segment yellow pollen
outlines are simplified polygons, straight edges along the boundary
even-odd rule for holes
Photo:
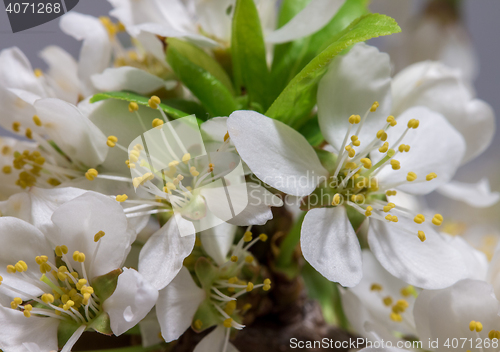
[[[491,340],[498,339],[496,340],[500,340],[500,331],[496,330],[491,330],[488,334],[488,338]]]
[[[244,233],[244,242],[250,242],[252,239],[252,232],[248,231]]]
[[[386,141],[388,137],[387,133],[383,130],[379,130],[376,135],[376,137],[382,141]]]
[[[128,108],[129,112],[134,113],[132,112],[138,111],[139,107],[139,105],[135,102],[130,102],[128,106]]]
[[[370,109],[370,112],[376,112],[377,108],[380,106],[379,102],[375,101],[372,105]]]
[[[223,326],[227,328],[231,328],[233,320],[232,318],[229,318],[225,320],[224,319]]]
[[[403,320],[401,315],[397,313],[391,312],[390,317],[390,319],[396,322],[402,322],[402,320]]]
[[[368,158],[363,158],[359,161],[363,164],[364,168],[369,169],[372,167],[372,163],[370,159]]]
[[[267,278],[268,279],[265,279],[263,283],[264,283],[263,290],[265,291],[269,291],[271,288],[271,280]]]
[[[390,214],[388,214],[385,218],[386,220],[397,223],[398,221],[398,217],[394,215],[394,216]]]
[[[228,132],[227,131],[224,137],[224,142],[226,142],[230,137]]]
[[[410,147],[409,145],[401,144],[398,148],[399,152],[403,153],[404,152],[408,152],[410,151]]]
[[[268,238],[269,237],[265,234],[263,233],[259,235],[259,239],[263,242],[266,242]]]
[[[392,116],[388,116],[387,121],[390,125],[391,126],[393,127],[397,125],[397,121],[395,120],[394,116],[390,115]]]
[[[360,142],[357,136],[355,135],[354,134],[351,138],[352,144],[357,147],[358,146],[360,146]]]
[[[383,207],[383,211],[387,213],[388,212],[395,208],[396,207],[394,203],[388,203],[387,205]]]
[[[345,149],[348,153],[349,157],[352,158],[354,157],[356,153],[354,149],[349,145],[345,147]]]
[[[108,147],[113,148],[111,147],[115,147],[118,140],[119,139],[115,136],[108,136],[106,144],[107,142]]]
[[[426,176],[426,180],[429,181],[433,180],[433,179],[437,178],[437,174],[435,173],[430,173]]]
[[[156,96],[152,96],[148,101],[148,105],[153,109],[157,109],[159,104],[161,103],[161,99],[160,98]]]
[[[407,178],[406,178],[408,182],[412,182],[416,180],[417,178],[417,176],[415,172],[410,172],[407,174]]]
[[[386,192],[386,196],[394,196],[398,193],[397,192],[396,190],[389,190],[387,191]]]
[[[353,170],[357,168],[359,166],[356,163],[352,162],[348,162],[345,164],[345,168],[348,169]]]
[[[251,292],[253,290],[254,284],[250,282],[249,282],[246,288],[247,293],[248,292]]]
[[[35,262],[39,265],[40,265],[47,262],[48,261],[48,257],[46,256],[38,256],[35,258]]]
[[[388,296],[384,298],[383,297],[383,301],[384,305],[389,306],[391,306],[393,301],[391,297],[389,296]]]
[[[363,203],[365,198],[364,199],[364,195],[360,195],[362,194],[358,195],[352,195],[351,197],[351,201],[357,203]]]
[[[349,123],[352,124],[356,124],[360,123],[361,119],[360,115],[351,115],[349,118]]]
[[[334,195],[333,200],[331,204],[331,205],[335,206],[339,204],[340,204],[341,200],[341,195],[338,193]]]
[[[128,198],[129,197],[125,194],[121,195],[117,195],[116,197],[116,201],[121,202],[123,202],[127,200]]]
[[[73,254],[73,260],[77,262],[83,263],[85,260],[85,254],[78,251],[75,251]]]
[[[249,264],[250,264],[252,263],[254,259],[253,256],[249,255],[247,257],[246,255],[245,262]]]
[[[36,126],[42,126],[42,123],[40,118],[36,115],[34,115],[33,118],[33,122],[34,122]]]
[[[372,214],[372,210],[374,209],[370,206],[369,205],[366,209],[365,214],[365,216],[371,216]]]
[[[29,128],[27,128],[25,132],[25,134],[26,138],[31,139],[33,139],[32,132],[33,131]]]
[[[196,167],[192,166],[190,169],[190,171],[191,175],[195,177],[199,175],[199,173],[196,169]]]
[[[379,152],[384,153],[388,151],[389,147],[389,143],[387,142],[385,142],[381,148],[380,146],[379,150],[378,148]]]
[[[425,233],[422,231],[418,231],[418,238],[422,241],[420,242],[424,242],[426,239]]]
[[[437,226],[440,226],[442,224],[443,220],[443,216],[440,214],[435,214],[432,220],[432,223]]]
[[[230,260],[233,262],[237,262],[238,260],[238,256],[232,255],[234,256],[231,256]]]
[[[399,170],[401,168],[400,163],[398,160],[392,159],[390,162],[391,165],[393,170]]]
[[[41,69],[37,68],[35,69],[34,70],[34,75],[38,78],[42,77],[43,75],[43,71]]]
[[[423,214],[419,214],[414,217],[414,222],[418,224],[422,224],[425,220],[425,216]]]
[[[408,128],[413,129],[415,129],[419,127],[419,120],[413,119],[411,119],[408,123]]]
[[[382,291],[383,289],[383,287],[379,284],[375,283],[371,285],[370,290],[373,291]]]
[[[164,121],[158,118],[155,118],[152,122],[152,127],[157,128],[161,127],[164,123]]]
[[[191,157],[190,153],[185,153],[187,154],[184,154],[182,158],[182,162],[184,162],[186,164],[190,161]]]
[[[202,321],[199,319],[197,319],[194,323],[193,325],[196,330],[201,330],[201,329],[203,325]]]
[[[18,122],[13,122],[12,127],[13,131],[16,132],[20,132],[20,128],[21,124]]]
[[[471,321],[469,324],[469,327],[470,331],[474,331],[481,332],[483,328],[482,324],[479,322],[475,321]]]
[[[101,238],[105,236],[105,232],[101,230],[102,231],[97,232],[94,236],[94,242],[98,242]]]
[[[14,266],[17,272],[24,272],[28,270],[28,266],[27,265],[24,261],[20,260],[22,261],[18,261]]]
[[[11,166],[7,165],[2,168],[2,172],[6,174],[10,174],[12,171],[12,170]]]
[[[68,253],[68,249],[67,246],[63,245],[64,246],[56,246],[55,251],[55,252],[58,257],[62,257],[63,255]]]
[[[96,169],[92,168],[85,173],[85,177],[90,181],[93,181],[98,175],[98,171]]]
[[[52,294],[48,294],[46,293],[44,294],[43,294],[41,298],[43,302],[48,303],[53,303],[54,301],[55,300],[53,295]]]

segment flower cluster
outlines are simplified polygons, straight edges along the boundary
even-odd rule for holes
[[[60,19],[60,29],[83,43],[78,61],[60,47],[50,46],[40,52],[49,69],[34,69],[18,47],[0,51],[0,126],[15,136],[0,138],[0,349],[5,352],[71,350],[86,331],[110,335],[142,335],[142,345],[136,350],[175,350],[176,343],[197,333],[202,337],[187,342],[197,352],[247,351],[239,339],[246,327],[274,319],[307,294],[320,302],[325,320],[347,330],[345,316],[354,332],[372,342],[402,343],[467,338],[493,341],[478,348],[475,344],[463,350],[494,351],[500,335],[500,253],[494,249],[500,236],[495,231],[444,217],[446,209],[436,209],[422,197],[435,191],[466,207],[489,207],[499,202],[500,194],[491,191],[486,177],[472,185],[454,180],[457,169],[481,155],[493,141],[496,120],[491,106],[475,97],[461,72],[436,61],[417,62],[392,75],[390,56],[365,43],[368,39],[401,31],[393,18],[369,12],[365,1],[347,0],[278,1],[274,0],[109,0],[113,7],[109,17],[96,18],[71,11]],[[443,351],[445,346],[423,345],[420,349]],[[283,197],[294,197],[296,205],[284,204]]]

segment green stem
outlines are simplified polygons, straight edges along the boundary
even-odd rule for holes
[[[296,248],[300,241],[300,235],[302,223],[304,219],[306,212],[303,212],[298,218],[296,222],[291,230],[285,238],[281,244],[280,248],[280,252],[276,261],[276,266],[280,269],[287,269],[292,265],[293,257]]]

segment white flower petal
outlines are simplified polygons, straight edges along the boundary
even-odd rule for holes
[[[462,254],[463,261],[468,272],[465,278],[473,279],[478,280],[486,280],[488,269],[489,264],[486,255],[478,250],[472,247],[466,240],[459,236],[449,237],[449,243],[457,250]]]
[[[462,201],[473,207],[482,208],[489,207],[497,203],[500,198],[500,193],[491,191],[488,179],[484,178],[475,184],[469,183],[465,183],[457,181],[451,181],[438,189],[438,192],[454,200]]]
[[[224,351],[224,346],[226,342],[226,336],[229,332],[229,329],[219,325],[211,332],[201,340],[195,348],[193,352],[205,352]],[[225,351],[230,352],[238,352],[235,346],[228,342]]]
[[[47,231],[46,235],[53,245],[66,245],[69,250],[69,260],[74,268],[80,268],[82,264],[74,262],[71,257],[74,251],[83,252],[86,256],[85,267],[90,278],[106,274],[121,267],[130,249],[131,241],[136,236],[128,227],[127,219],[120,204],[116,201],[106,196],[93,192],[88,192],[62,205],[53,212],[52,219],[54,225],[53,230]],[[98,250],[93,261],[91,260],[97,247],[98,243],[94,242],[94,236],[100,231],[105,231],[105,236],[101,238]]]
[[[304,37],[308,36],[318,31],[326,25],[327,25],[343,4],[344,4],[345,0],[312,0],[306,7],[282,27],[267,35],[264,41],[276,44],[288,42]]]
[[[391,184],[406,181],[407,173],[412,172],[417,173],[417,180],[413,183],[397,186],[397,188],[411,194],[427,194],[451,180],[460,164],[465,151],[465,142],[461,134],[441,115],[423,107],[417,107],[407,110],[397,118],[397,126],[389,128],[387,142],[396,152],[399,145],[394,145],[407,128],[408,120],[416,119],[420,121],[418,129],[410,129],[401,142],[411,147],[410,151],[397,154],[394,159],[400,161],[400,170],[393,170],[389,163],[378,174],[379,184]],[[370,154],[373,162],[377,162],[385,155],[376,150]],[[433,172],[437,174],[437,178],[426,182],[426,175]]]
[[[53,261],[54,257],[53,250],[41,232],[29,223],[13,217],[0,217],[0,227],[2,231],[0,238],[0,274],[3,278],[4,283],[32,295],[37,296],[42,293],[41,289],[28,281],[21,275],[12,274],[7,272],[7,265],[15,265],[18,261],[23,260],[28,266],[27,274],[30,276],[40,277],[39,267],[35,260],[36,256],[45,255]],[[14,293],[7,289],[0,286],[1,293],[11,298],[20,296],[18,293]],[[20,297],[24,299],[29,297]]]
[[[206,0],[202,1],[195,1],[195,9],[198,19],[199,24],[203,30],[203,31],[212,35],[219,39],[230,42],[231,36],[232,13],[227,13],[228,8],[232,7],[233,11],[236,1],[234,0]]]
[[[306,215],[302,225],[300,242],[303,255],[306,260],[320,273],[326,278],[331,281],[338,282],[344,286],[350,287],[354,286],[360,282],[362,275],[362,266],[361,249],[355,233],[347,217],[346,211],[343,206],[331,208],[319,208],[310,210]]]
[[[150,347],[163,342],[164,341],[161,335],[161,328],[158,321],[156,314],[156,310],[152,310],[139,324],[141,334],[142,346],[145,347]]]
[[[159,231],[152,235],[141,251],[139,258],[139,271],[156,289],[161,290],[173,280],[181,269],[184,260],[191,252],[194,246],[196,236],[192,235],[182,237],[179,230],[176,217],[172,216],[169,220]]]
[[[73,11],[61,16],[60,25],[62,31],[78,40],[83,40],[82,48],[80,52],[79,61],[78,75],[81,81],[83,96],[89,96],[96,92],[91,81],[92,74],[100,73],[109,66],[111,58],[111,44],[109,36],[105,28],[99,19],[92,16],[81,14]]]
[[[34,99],[39,99],[39,96],[27,91],[18,89],[13,89],[11,88],[7,89],[0,87],[0,103],[4,112],[0,121],[0,125],[7,130],[13,132],[13,122],[19,122],[24,127],[32,128],[33,131],[37,131],[36,125],[34,124],[32,119],[36,112],[35,108],[31,105]]]
[[[229,224],[224,222],[224,223],[210,229],[200,232],[200,236],[203,248],[206,252],[218,265],[222,265],[227,261],[227,257],[228,253],[232,246],[237,228],[236,226]]]
[[[195,284],[188,270],[183,266],[170,284],[160,291],[158,301],[156,305],[156,312],[161,328],[162,335],[166,342],[170,342],[177,339],[188,329],[199,306],[205,298],[205,292]]]
[[[2,321],[2,327],[0,330],[0,348],[5,352],[31,352],[24,344],[34,344],[39,346],[40,350],[44,352],[58,350],[57,332],[59,324],[59,320],[51,318],[45,318],[34,316],[26,318],[21,311],[14,310],[0,306],[0,321]]]
[[[433,225],[417,224],[404,216],[399,216],[398,224],[371,219],[368,234],[368,241],[370,248],[382,266],[390,273],[396,277],[414,286],[429,289],[436,289],[448,286],[466,277],[467,273],[461,253],[449,244],[445,236],[435,231]],[[417,235],[419,230],[424,231],[427,239],[422,243]]]
[[[24,90],[40,96],[46,96],[46,93],[40,80],[35,75],[32,67],[29,61],[19,48],[15,47],[5,49],[0,52],[0,86],[7,88],[12,88]]]
[[[230,116],[227,122],[229,134],[243,160],[257,177],[274,188],[286,193],[299,196],[309,195],[316,187],[319,182],[318,178],[327,177],[328,173],[321,164],[314,150],[300,133],[283,123],[252,111],[237,111]]]
[[[92,76],[91,81],[97,89],[104,91],[119,91],[123,90],[132,91],[144,95],[165,87],[165,81],[160,78],[140,69],[134,67],[124,66],[123,67],[113,68],[108,68],[101,73]]]
[[[158,291],[148,282],[144,279],[140,273],[132,269],[124,268],[123,273],[119,275],[117,286],[114,292],[103,304],[104,311],[108,313],[110,317],[110,323],[113,333],[118,336],[129,330],[142,320],[148,314],[155,304],[158,297]]]
[[[345,55],[337,57],[330,65],[327,73],[320,82],[318,90],[318,118],[321,129],[326,140],[338,151],[342,144],[350,124],[348,120],[351,115],[360,115],[362,118],[376,100],[380,105],[376,112],[370,112],[358,136],[361,143],[361,149],[373,140],[377,131],[384,127],[391,108],[391,69],[389,56],[384,53],[380,53],[377,48],[362,43],[356,45]],[[359,125],[353,125],[350,136],[355,135]]]
[[[396,75],[393,81],[393,89],[394,101],[393,114],[398,115],[412,106],[424,106],[443,115],[465,138],[467,145],[467,151],[464,158],[464,162],[470,160],[484,151],[491,143],[495,130],[495,117],[492,108],[484,102],[474,98],[467,87],[459,71],[450,68],[438,62],[425,61],[410,66]]]
[[[109,149],[106,144],[107,137],[88,119],[73,105],[62,100],[50,98],[37,100],[34,104],[37,114],[45,126],[44,130],[57,145],[75,162],[80,162],[89,167],[96,166],[103,162]]]

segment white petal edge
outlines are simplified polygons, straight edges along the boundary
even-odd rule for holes
[[[101,73],[92,76],[91,81],[97,89],[104,91],[119,91],[123,90],[132,91],[144,95],[165,87],[165,81],[160,78],[140,69],[134,67],[124,66],[125,67],[112,68],[108,68]]]
[[[451,181],[438,188],[438,192],[443,195],[454,200],[462,201],[471,206],[478,208],[484,208],[489,207],[497,203],[500,199],[500,193],[491,191],[488,179],[484,178],[476,183],[467,183],[456,181]]]

